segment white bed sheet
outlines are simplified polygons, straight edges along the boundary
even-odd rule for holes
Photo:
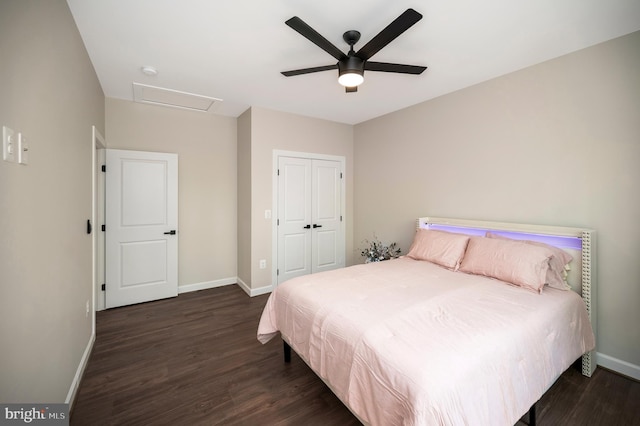
[[[355,266],[292,279],[280,285],[270,296],[263,312],[258,329],[258,340],[264,344],[280,332],[283,338],[330,387],[362,422],[373,425],[513,425],[576,359],[596,345],[583,300],[574,292],[545,288],[541,295],[492,279],[450,271],[428,262],[401,258],[389,261]]]

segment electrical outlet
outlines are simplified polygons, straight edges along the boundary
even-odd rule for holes
[[[259,261],[259,265],[260,269],[266,269],[266,261],[267,260],[263,259]]]
[[[2,131],[3,143],[3,160],[10,162],[15,162],[15,153],[17,146],[15,139],[13,130],[3,125]]]

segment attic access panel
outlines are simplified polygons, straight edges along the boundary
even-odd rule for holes
[[[134,82],[133,87],[134,101],[138,102],[178,108],[206,112],[211,110],[213,106],[223,101],[221,99],[195,94],[177,90],[141,84]]]

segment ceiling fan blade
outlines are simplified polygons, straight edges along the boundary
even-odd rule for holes
[[[422,18],[422,15],[413,9],[409,8],[379,33],[357,52],[356,55],[363,60],[367,60],[384,47],[412,26]]]
[[[337,69],[339,65],[335,64],[333,65],[321,66],[301,69],[281,72],[283,75],[288,77],[311,73]]]
[[[366,61],[364,69],[370,71],[376,71],[398,73],[412,74],[417,75],[422,73],[428,67],[422,66],[411,65],[388,63]]]
[[[347,56],[339,49],[302,20],[299,17],[295,16],[284,22],[290,27],[312,42],[335,58],[340,60]]]
[[[354,87],[345,87],[345,92],[348,93],[353,93],[357,92],[357,86],[352,86]]]

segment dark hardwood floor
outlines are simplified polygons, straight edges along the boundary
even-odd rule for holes
[[[176,298],[98,312],[97,317],[97,339],[72,411],[70,425],[360,425],[358,421],[295,353],[290,364],[283,363],[282,342],[278,338],[262,346],[256,339],[256,329],[267,295],[250,298],[237,285],[182,294]],[[537,405],[537,425],[640,425],[640,383],[599,368],[591,379],[584,378],[577,370],[568,369]]]

